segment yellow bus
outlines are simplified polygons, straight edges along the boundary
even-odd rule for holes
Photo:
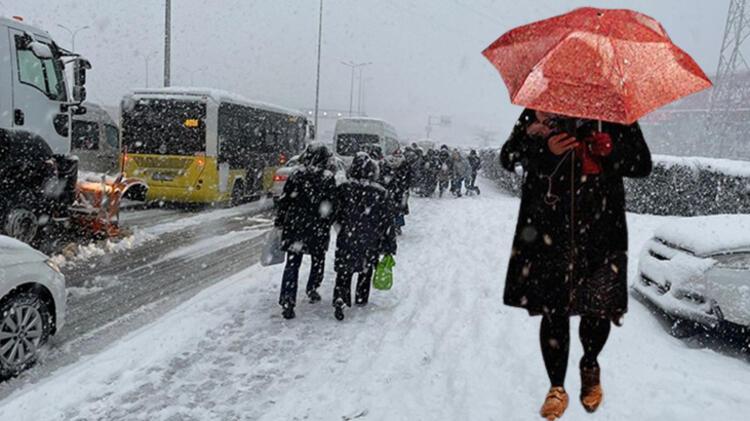
[[[251,197],[265,194],[273,184],[273,173],[277,167],[284,164],[287,158],[297,154],[303,150],[312,129],[302,113],[269,104],[249,101],[231,93],[214,90],[182,88],[161,88],[136,91],[124,97],[121,106],[122,171],[129,177],[141,178],[149,184],[147,201],[207,204],[231,202],[237,204]]]

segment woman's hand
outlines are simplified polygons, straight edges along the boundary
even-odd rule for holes
[[[574,149],[579,146],[580,142],[576,138],[565,133],[561,133],[551,137],[548,141],[548,145],[549,149],[554,155],[559,156],[565,153],[570,150]]]

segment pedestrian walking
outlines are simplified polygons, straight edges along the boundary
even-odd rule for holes
[[[310,255],[312,262],[306,292],[311,302],[318,302],[321,298],[317,290],[323,281],[325,262],[325,256],[330,240],[330,229],[333,222],[336,206],[336,184],[334,174],[329,169],[332,155],[324,145],[316,145],[308,147],[301,157],[302,167],[296,170],[288,179],[278,203],[275,225],[281,228],[281,249],[287,252],[287,260],[283,275],[279,302],[283,310],[283,317],[287,319],[294,318],[300,266],[304,255]]]
[[[355,293],[355,304],[364,305],[368,303],[374,269],[381,254],[396,254],[396,240],[394,228],[394,214],[387,190],[377,182],[379,175],[379,165],[366,154],[360,153],[354,159],[349,170],[349,180],[339,185],[337,197],[338,209],[336,220],[340,227],[336,242],[335,264],[336,280],[333,298],[336,320],[344,320],[344,306],[351,307],[351,286],[353,275],[357,273],[358,277]]]
[[[472,149],[469,154],[468,159],[469,164],[470,168],[470,176],[467,187],[467,192],[471,191],[475,193],[480,194],[480,190],[476,185],[476,180],[478,172],[481,168],[481,160],[475,149]]]
[[[462,197],[463,186],[464,182],[470,174],[470,167],[468,161],[462,155],[458,149],[454,149],[451,156],[451,159],[453,163],[452,168],[451,191],[454,196],[458,197]]]
[[[441,163],[435,150],[430,149],[425,154],[425,158],[423,159],[421,168],[422,182],[420,189],[420,194],[424,197],[430,197],[434,194],[438,184],[438,173]]]
[[[568,396],[563,385],[568,356],[570,315],[582,316],[580,335],[585,351],[580,364],[582,406],[591,413],[599,407],[603,395],[597,358],[609,335],[611,322],[619,323],[627,308],[627,237],[623,177],[646,177],[652,169],[651,158],[637,121],[643,116],[664,105],[710,87],[712,82],[689,55],[673,43],[660,22],[633,10],[585,8],[515,28],[500,37],[482,52],[501,74],[513,103],[526,108],[501,154],[502,165],[512,172],[519,164],[524,170],[521,208],[505,287],[505,302],[543,316],[540,332],[542,352],[552,386],[539,413],[548,420],[559,419],[567,408]]]
[[[438,168],[437,172],[439,193],[439,197],[442,197],[445,191],[449,189],[451,180],[453,175],[453,161],[451,153],[447,145],[442,145],[439,153],[438,154]]]
[[[570,343],[569,320],[571,316],[581,316],[579,336],[585,352],[579,366],[582,381],[581,400],[586,410],[595,411],[604,396],[600,383],[600,367],[597,359],[609,336],[611,323],[619,324],[627,309],[627,260],[628,238],[626,225],[623,177],[646,177],[652,169],[651,157],[638,124],[626,125],[606,123],[598,131],[596,122],[558,116],[538,111],[525,110],[500,154],[502,167],[511,172],[520,164],[525,171],[520,210],[506,281],[504,301],[507,305],[525,308],[532,315],[541,315],[540,340],[543,358],[551,385],[541,413],[548,418],[562,416],[568,400],[564,387]]]
[[[382,163],[381,168],[380,183],[385,187],[394,206],[395,220],[395,231],[397,235],[401,234],[402,228],[405,224],[405,217],[409,212],[408,199],[409,201],[409,188],[411,184],[411,168],[398,149],[394,154],[385,158]]]

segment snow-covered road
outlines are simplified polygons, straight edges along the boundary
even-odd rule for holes
[[[36,384],[25,386],[0,402],[0,419],[31,420],[517,420],[534,419],[548,386],[537,344],[538,319],[502,305],[502,287],[519,200],[505,196],[485,182],[482,197],[435,200],[412,200],[412,214],[399,245],[394,289],[386,293],[375,291],[368,308],[352,308],[344,322],[335,322],[330,302],[334,273],[328,264],[322,304],[300,303],[295,321],[283,321],[276,303],[282,267],[252,267],[209,288],[154,323],[131,334],[104,351],[62,369]],[[595,417],[587,416],[575,399],[579,384],[575,367],[582,350],[574,340],[567,386],[573,400],[565,419],[637,420],[745,420],[750,406],[750,368],[746,363],[704,349],[691,349],[682,342],[665,334],[658,321],[639,303],[633,300],[624,327],[615,330],[601,358],[605,402]],[[630,215],[632,257],[662,219]],[[637,261],[630,261],[631,278]]]

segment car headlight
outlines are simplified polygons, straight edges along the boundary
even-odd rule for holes
[[[726,269],[743,270],[750,270],[750,253],[732,253],[728,254],[718,255],[710,257],[716,261],[718,267]]]
[[[59,265],[52,260],[51,259],[47,259],[45,262],[47,265],[49,267],[54,271],[57,273],[62,275],[61,269],[60,269]]]

